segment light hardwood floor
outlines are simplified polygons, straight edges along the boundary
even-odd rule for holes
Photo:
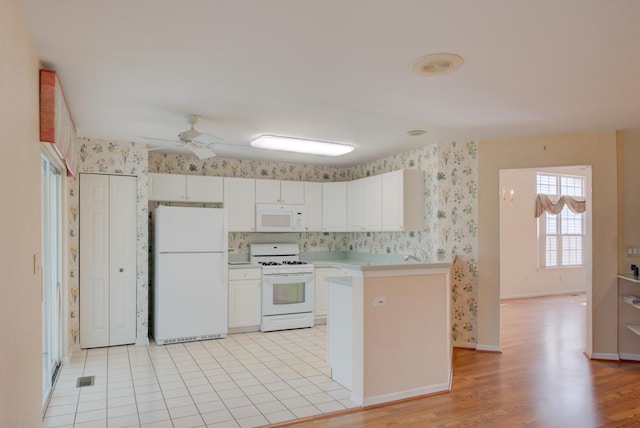
[[[440,427],[602,427],[640,426],[640,364],[631,362],[590,361],[583,355],[585,339],[585,295],[509,300],[501,303],[502,353],[485,353],[462,349],[455,349],[453,389],[450,393],[417,399],[343,415],[295,423],[296,427]]]

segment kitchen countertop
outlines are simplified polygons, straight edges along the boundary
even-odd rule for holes
[[[414,262],[391,262],[375,261],[371,262],[351,259],[343,259],[341,260],[312,262],[316,268],[331,267],[335,267],[356,270],[369,271],[378,270],[415,269],[449,268],[451,264],[450,262],[444,263]]]
[[[344,276],[346,277],[329,277],[324,280],[328,283],[330,283],[337,284],[347,286],[352,286],[352,278],[348,276]]]
[[[636,283],[640,283],[640,278],[639,276],[635,276],[632,274],[618,274],[618,278],[627,280],[628,281]]]
[[[245,262],[229,262],[228,264],[228,268],[231,269],[246,269],[255,268],[260,269],[261,265],[257,263]]]
[[[381,270],[404,269],[418,269],[449,268],[451,263],[405,262],[371,262],[349,259],[340,259],[331,261],[316,261],[312,262],[316,268],[329,268],[333,267],[366,271]],[[231,262],[227,265],[229,269],[260,269],[261,265],[257,263],[243,262]]]
[[[300,259],[311,263],[317,268],[328,268],[332,267],[364,271],[375,271],[403,269],[404,270],[427,269],[436,269],[449,268],[452,262],[443,257],[438,257],[424,261],[404,261],[402,255],[379,254],[351,252],[307,252],[300,255]],[[252,263],[248,261],[248,255],[242,254],[230,254],[229,261],[229,269],[238,269],[261,268],[261,265],[257,263]]]

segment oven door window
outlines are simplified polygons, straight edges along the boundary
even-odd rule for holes
[[[304,303],[305,301],[305,282],[299,282],[295,283],[273,283],[273,305],[284,305]]]

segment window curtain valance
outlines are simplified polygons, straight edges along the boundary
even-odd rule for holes
[[[40,142],[51,143],[53,148],[64,163],[67,169],[67,176],[73,177],[76,174],[78,162],[78,154],[76,148],[76,130],[73,122],[56,72],[42,69],[40,72]]]
[[[574,199],[573,197],[567,196],[562,196],[554,203],[548,195],[538,194],[536,200],[535,217],[537,218],[541,216],[545,211],[551,214],[557,214],[561,212],[565,205],[573,212],[577,214],[585,213],[586,208],[586,201]]]

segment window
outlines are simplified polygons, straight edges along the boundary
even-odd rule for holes
[[[583,248],[585,223],[583,214],[573,213],[566,205],[559,214],[555,215],[545,212],[539,219],[538,228],[539,232],[540,266],[548,268],[576,266],[583,266]],[[537,193],[547,195],[551,197],[570,196],[584,197],[585,177],[538,173],[537,178]]]

